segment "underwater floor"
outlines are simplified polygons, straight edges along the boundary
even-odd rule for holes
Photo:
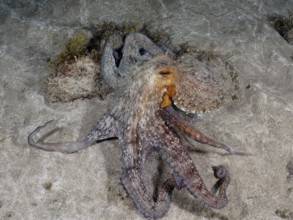
[[[27,136],[33,129],[51,119],[55,119],[55,126],[65,128],[49,137],[47,141],[71,141],[82,139],[108,109],[114,104],[115,96],[110,92],[106,94],[67,102],[49,102],[44,80],[53,70],[49,62],[63,50],[66,43],[76,33],[82,32],[94,37],[97,29],[104,22],[113,22],[119,25],[132,23],[140,27],[147,26],[153,34],[166,34],[169,38],[164,41],[175,48],[182,44],[187,44],[204,51],[210,51],[220,56],[231,65],[238,74],[240,96],[220,108],[201,115],[193,125],[206,134],[228,145],[235,150],[247,152],[250,156],[230,156],[219,150],[194,143],[199,150],[190,153],[205,183],[210,187],[215,181],[211,167],[220,164],[227,166],[231,175],[231,182],[228,189],[229,204],[221,210],[215,210],[205,207],[189,195],[186,190],[175,190],[170,209],[162,219],[222,219],[293,219],[293,16],[293,0],[254,0],[248,1],[226,0],[206,0],[156,1],[132,0],[114,1],[89,0],[55,1],[22,1],[0,1],[0,200],[0,219],[144,219],[125,192],[120,182],[121,165],[120,161],[121,151],[118,141],[114,140],[99,143],[86,150],[73,154],[51,153],[31,148],[27,142]]]

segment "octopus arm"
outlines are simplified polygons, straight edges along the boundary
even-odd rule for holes
[[[128,169],[123,169],[123,173],[121,179],[123,185],[125,189],[129,195],[132,199],[134,203],[139,210],[146,218],[150,218],[154,219],[158,218],[163,217],[165,213],[169,210],[171,197],[171,194],[174,188],[172,180],[166,181],[160,185],[158,187],[156,198],[154,198],[152,194],[145,184],[144,180],[140,174],[140,172],[134,168],[126,168]]]
[[[214,184],[214,185],[211,191],[207,189],[194,164],[188,153],[186,148],[182,145],[179,139],[165,126],[164,129],[164,138],[160,140],[160,145],[159,152],[162,158],[168,163],[170,167],[173,171],[175,176],[182,182],[182,186],[186,187],[188,190],[196,199],[209,207],[218,209],[222,208],[227,204],[228,200],[226,194],[227,189],[230,181],[230,176],[228,170],[223,166],[213,167],[215,177],[219,180]]]
[[[201,143],[206,144],[207,144],[214,147],[219,148],[226,150],[229,154],[236,155],[247,155],[247,153],[234,151],[229,147],[226,145],[216,141],[208,137],[193,127],[187,122],[170,106],[168,107],[162,108],[160,112],[161,116],[163,119],[167,124],[167,125],[173,129],[178,130],[182,132],[189,137]]]
[[[41,141],[35,141],[34,138],[40,131],[50,123],[54,120],[52,120],[47,122],[43,125],[38,127],[28,135],[28,144],[33,147],[41,149],[47,151],[53,151],[67,153],[73,153],[87,148],[97,141],[107,139],[116,136],[115,132],[114,119],[112,115],[111,114],[107,114],[100,120],[94,128],[87,136],[84,141],[68,142],[46,143],[45,143]]]
[[[112,34],[106,42],[104,47],[103,50],[103,55],[101,59],[101,75],[102,75],[104,79],[111,88],[115,88],[116,85],[117,87],[118,81],[117,75],[119,63],[117,62],[122,59],[121,58],[119,52],[119,51],[123,45],[122,37],[118,34]]]
[[[147,137],[148,131],[146,130],[141,133],[136,129],[132,129],[132,131],[128,131],[128,139],[126,136],[122,142],[123,149],[122,162],[123,163],[121,181],[124,188],[132,199],[134,203],[139,210],[144,216],[144,217],[154,219],[158,218],[163,217],[165,213],[169,210],[172,192],[176,184],[173,177],[169,176],[163,180],[159,182],[153,192],[146,184],[146,178],[144,172],[145,162],[150,151],[154,149],[150,146],[151,144]]]

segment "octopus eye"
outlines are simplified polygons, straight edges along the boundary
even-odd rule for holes
[[[170,71],[166,70],[162,70],[158,73],[161,75],[169,75],[170,73]]]
[[[146,54],[147,52],[144,48],[140,48],[139,50],[139,54],[142,56]]]

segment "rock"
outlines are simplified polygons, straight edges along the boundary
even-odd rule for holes
[[[47,99],[51,102],[66,102],[82,98],[91,98],[97,94],[97,81],[99,76],[100,70],[99,64],[95,63],[94,60],[87,56],[85,56],[75,60],[74,62],[70,63],[64,63],[61,70],[59,72],[50,74],[45,77],[44,81]]]

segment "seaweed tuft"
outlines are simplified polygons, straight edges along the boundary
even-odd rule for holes
[[[63,51],[59,54],[57,59],[56,62],[59,63],[66,61],[74,60],[74,59],[78,58],[84,54],[87,48],[87,45],[89,41],[89,37],[86,34],[82,33],[77,33],[65,43],[65,47]]]

